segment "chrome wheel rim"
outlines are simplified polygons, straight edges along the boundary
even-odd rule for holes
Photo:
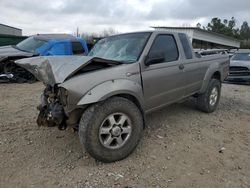
[[[218,91],[217,87],[214,87],[211,92],[209,100],[210,105],[213,106],[217,103],[218,95]]]
[[[129,117],[126,114],[122,113],[114,113],[105,118],[100,127],[99,132],[99,139],[101,143],[105,148],[112,149],[118,149],[122,147],[128,140],[131,135],[132,129],[131,121]]]

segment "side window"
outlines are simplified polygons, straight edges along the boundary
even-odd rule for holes
[[[183,47],[184,52],[186,57],[186,59],[192,59],[193,57],[192,52],[188,39],[186,35],[182,33],[177,34],[179,35],[180,40]]]
[[[81,43],[79,42],[72,42],[72,51],[74,55],[79,54],[84,54],[84,52],[85,52],[83,47]]]
[[[165,53],[164,54],[165,59],[164,62],[169,62],[178,60],[179,56],[179,54],[176,42],[174,37],[172,36],[174,35],[158,35],[153,43],[153,44],[150,50],[149,54],[150,56],[150,53],[159,52]]]

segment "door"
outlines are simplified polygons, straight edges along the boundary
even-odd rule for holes
[[[164,54],[164,61],[160,62],[146,66],[144,70],[142,70],[142,76],[144,92],[146,108],[147,112],[161,107],[176,101],[180,99],[184,96],[185,92],[185,86],[186,84],[185,79],[185,75],[183,69],[184,68],[180,60],[180,55],[176,41],[174,36],[169,34],[161,34],[157,35],[152,45],[148,55],[149,56],[158,50]]]
[[[178,34],[184,53],[185,57],[185,59],[183,62],[184,68],[185,66],[186,82],[186,94],[184,95],[188,96],[195,93],[200,90],[202,85],[205,74],[208,68],[207,63],[206,61],[202,61],[196,58],[194,58],[194,53],[193,55],[191,44],[186,35],[181,33]]]

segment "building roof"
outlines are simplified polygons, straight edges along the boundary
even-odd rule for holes
[[[73,42],[76,42],[77,41],[76,37],[72,36],[74,35],[68,34],[36,34],[38,35],[34,35],[32,36],[38,39],[47,41],[52,40],[69,40]]]
[[[157,29],[178,29],[176,30],[182,29],[191,30],[195,30],[209,33],[215,35],[226,38],[232,40],[240,42],[241,41],[237,39],[232,37],[221,34],[214,32],[202,29],[198,27],[173,27],[157,26],[152,26],[152,28]]]
[[[22,31],[22,29],[21,29],[7,25],[3,24],[0,23],[0,26],[2,26],[14,29]]]
[[[196,27],[165,27],[161,26],[163,27],[151,27],[157,30],[165,30],[175,32],[186,33],[189,37],[191,41],[194,41],[194,39],[200,41],[208,42],[214,44],[220,45],[223,46],[227,48],[239,48],[240,46],[240,41],[234,38],[230,37],[224,35],[209,31]]]

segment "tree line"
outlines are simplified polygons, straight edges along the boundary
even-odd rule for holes
[[[242,41],[241,43],[241,47],[244,48],[250,48],[250,29],[249,25],[247,21],[244,21],[240,27],[237,27],[237,21],[234,16],[230,19],[221,19],[217,17],[214,17],[207,25],[202,27],[200,23],[197,24],[197,27],[201,28],[205,30],[214,32],[225,35],[231,37],[235,38]]]

